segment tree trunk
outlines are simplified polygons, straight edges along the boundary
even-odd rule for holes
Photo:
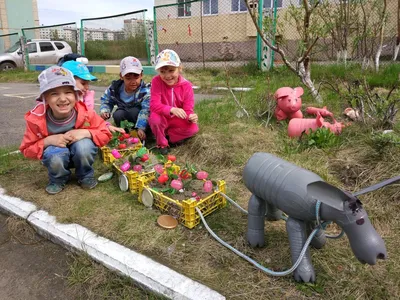
[[[399,54],[400,44],[400,40],[398,37],[396,45],[394,49],[394,52],[393,61],[396,61],[397,60],[398,52]]]
[[[315,100],[319,103],[322,103],[322,98],[311,79],[311,74],[310,70],[309,61],[308,60],[301,62],[299,65],[298,71],[298,75],[300,78],[303,84],[310,90],[311,94]]]
[[[382,45],[379,45],[378,49],[376,53],[374,63],[375,67],[375,71],[378,72],[379,70],[380,57],[382,50]]]
[[[400,0],[398,0],[397,17],[397,34],[396,45],[394,49],[394,53],[393,60],[394,62],[395,60],[396,62],[400,47]]]
[[[343,50],[338,50],[337,53],[337,63],[341,63],[342,61],[346,66],[347,60],[347,50],[345,49],[341,49]]]

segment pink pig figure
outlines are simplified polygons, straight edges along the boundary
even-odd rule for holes
[[[282,87],[275,92],[274,97],[277,102],[277,107],[275,111],[275,116],[278,121],[295,118],[303,118],[303,114],[300,110],[302,103],[301,97],[303,94],[303,88],[297,87],[293,89],[289,87]]]
[[[344,124],[333,119],[334,123],[325,122],[322,116],[317,111],[317,118],[313,119],[294,118],[289,121],[288,128],[288,135],[291,137],[300,137],[303,132],[308,134],[310,129],[315,132],[318,128],[324,127],[329,129],[332,133],[336,134],[340,134],[345,126]]]
[[[92,110],[94,109],[94,105],[95,99],[94,100],[95,91],[93,90],[88,90],[83,97],[83,101],[88,109],[88,110]]]
[[[316,115],[319,112],[322,117],[329,117],[333,118],[333,113],[328,110],[326,106],[322,107],[324,108],[308,107],[306,109],[306,113],[308,114],[312,114]]]

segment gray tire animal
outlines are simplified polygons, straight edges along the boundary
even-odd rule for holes
[[[320,210],[320,218],[325,221],[332,221],[338,224],[345,232],[349,240],[353,252],[360,262],[374,265],[377,259],[385,259],[387,255],[385,244],[383,240],[371,224],[367,214],[358,198],[325,182],[317,175],[268,153],[255,153],[248,161],[244,169],[243,176],[245,185],[252,193],[248,206],[248,219],[247,240],[252,247],[264,246],[264,223],[265,217],[269,220],[280,220],[282,210],[288,215],[286,226],[290,247],[292,262],[296,262],[309,234],[316,224],[316,209],[317,201],[321,201]],[[294,273],[295,281],[315,282],[315,272],[311,260],[309,249]],[[320,248],[327,242],[324,231],[319,229],[311,244],[316,248]]]

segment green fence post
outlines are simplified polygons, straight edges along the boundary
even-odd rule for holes
[[[260,35],[257,30],[256,48],[257,54],[256,52],[257,58],[257,64],[259,69],[261,69],[262,57],[262,50],[263,46],[262,39]],[[258,25],[262,32],[263,28],[263,6],[264,0],[259,0],[258,11]]]
[[[147,11],[146,9],[143,13],[144,25],[144,29],[146,40],[147,59],[149,65],[151,65],[151,60],[150,62],[151,57],[150,50],[150,45],[148,36],[148,32],[146,22],[146,11]]]
[[[154,32],[153,34],[154,34],[155,53],[155,56],[159,55],[158,54],[158,46],[157,29],[157,24],[156,11],[156,7],[153,7],[154,26],[153,28]]]
[[[274,14],[273,19],[274,17],[273,24],[273,36],[272,45],[275,45],[276,34],[277,18],[277,0],[274,0]],[[274,65],[274,58],[275,50],[274,52],[271,48],[271,69],[273,69]]]
[[[80,22],[80,51],[81,53],[80,54],[84,56],[85,54],[84,36],[84,30],[83,23],[83,19],[81,19]]]

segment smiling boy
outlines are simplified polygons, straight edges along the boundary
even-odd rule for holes
[[[135,124],[135,128],[137,129],[139,138],[142,140],[146,139],[146,134],[145,132],[148,126],[150,91],[150,85],[145,83],[143,80],[143,69],[141,63],[136,57],[128,56],[121,60],[120,67],[120,79],[112,82],[101,98],[100,115],[103,119],[108,120],[111,116],[111,112],[116,104],[117,108],[113,115],[114,122],[118,128],[120,126],[121,121],[126,120]]]
[[[43,165],[48,169],[49,182],[45,189],[48,194],[56,194],[61,192],[70,178],[71,173],[70,168],[74,167],[76,176],[81,187],[85,189],[93,189],[97,184],[94,174],[93,163],[99,147],[103,146],[108,143],[111,138],[111,134],[107,128],[105,121],[92,110],[88,110],[84,103],[77,101],[77,94],[78,90],[75,85],[75,81],[71,72],[64,68],[57,66],[53,66],[43,71],[39,76],[40,92],[35,108],[25,115],[26,129],[20,148],[25,157],[42,160]]]

